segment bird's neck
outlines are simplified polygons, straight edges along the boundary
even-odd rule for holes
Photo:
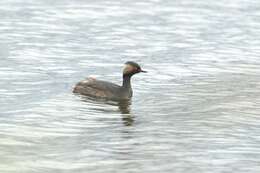
[[[131,79],[132,75],[123,75],[123,83],[122,87],[125,89],[127,89],[131,90]]]

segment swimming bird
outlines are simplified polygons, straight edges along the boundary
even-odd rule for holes
[[[140,66],[136,62],[130,61],[129,61],[125,63],[125,66],[123,70],[123,81],[121,86],[110,82],[94,79],[96,78],[87,78],[77,83],[73,90],[74,93],[78,93],[79,94],[97,98],[100,98],[108,100],[128,100],[132,98],[133,92],[131,85],[131,77],[136,74],[141,72],[146,73],[146,71],[142,70]]]

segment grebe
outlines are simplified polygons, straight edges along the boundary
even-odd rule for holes
[[[136,63],[132,61],[125,62],[125,66],[123,70],[123,81],[122,86],[112,83],[100,80],[97,80],[93,78],[88,78],[77,83],[73,90],[74,93],[78,93],[79,94],[88,96],[93,97],[111,100],[127,100],[132,98],[133,93],[131,85],[131,77],[135,74],[142,72],[146,73],[146,71],[142,70],[140,66]]]

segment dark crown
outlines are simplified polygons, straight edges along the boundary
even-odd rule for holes
[[[128,61],[124,64],[129,65],[130,65],[137,68],[137,69],[141,69],[140,64],[139,66],[136,62],[130,61]]]

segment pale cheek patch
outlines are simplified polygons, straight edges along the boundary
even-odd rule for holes
[[[130,73],[134,71],[135,69],[135,67],[133,67],[130,65],[126,65],[123,72],[124,72],[124,74]]]

